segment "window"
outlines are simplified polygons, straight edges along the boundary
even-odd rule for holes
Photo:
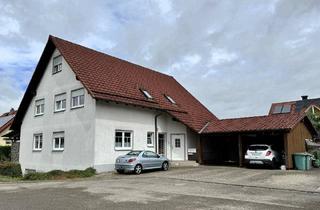
[[[44,99],[38,99],[40,100],[36,100],[35,103],[35,114],[36,116],[43,115],[44,113]]]
[[[84,105],[84,90],[82,87],[81,89],[75,90],[74,89],[71,93],[71,108],[76,108],[85,106]]]
[[[151,151],[145,151],[142,156],[142,157],[147,158],[159,158],[159,156],[155,153]]]
[[[153,146],[154,145],[153,141],[154,143],[154,133],[152,132],[148,132],[147,135],[147,146]]]
[[[152,100],[153,98],[150,93],[146,90],[141,90],[144,95],[147,99]]]
[[[54,111],[56,112],[65,111],[66,107],[66,93],[61,94],[55,95],[55,103],[54,107],[55,105]]]
[[[54,132],[53,135],[53,150],[56,151],[63,151],[64,149],[64,132]]]
[[[166,95],[165,96],[168,100],[169,101],[173,104],[177,104],[176,103],[170,96]]]
[[[180,148],[181,147],[181,143],[180,139],[175,139],[175,146],[176,148]]]
[[[277,105],[274,107],[273,114],[285,113],[289,113],[291,110],[291,105],[285,104],[287,105]]]
[[[43,140],[43,136],[42,133],[38,133],[40,134],[34,134],[33,145],[33,150],[36,151],[41,151],[42,149]]]
[[[131,149],[132,147],[132,132],[130,131],[116,131],[115,134],[115,148],[118,149]]]
[[[60,55],[58,56],[53,58],[53,68],[52,73],[55,74],[61,71],[62,71],[62,56]]]

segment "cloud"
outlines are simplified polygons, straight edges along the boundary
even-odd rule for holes
[[[271,103],[273,102],[299,99],[300,95],[308,94],[312,97],[320,97],[318,90],[319,67],[320,43],[318,42],[320,22],[319,2],[315,0],[305,1],[298,0],[272,1],[219,1],[215,0],[201,1],[192,0],[188,1],[177,0],[113,1],[95,0],[97,1],[72,0],[67,4],[60,0],[37,1],[31,0],[26,4],[18,0],[1,1],[0,28],[0,47],[1,92],[8,91],[10,95],[2,94],[0,112],[7,111],[12,105],[17,106],[41,53],[49,33],[113,55],[172,75],[215,114],[220,118],[266,114]]]

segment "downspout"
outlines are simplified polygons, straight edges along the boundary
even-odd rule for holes
[[[158,117],[162,115],[163,114],[156,114],[154,119],[155,121],[155,139],[154,137],[155,141],[155,152],[158,153],[158,125],[157,127],[158,123],[157,120],[158,122]]]

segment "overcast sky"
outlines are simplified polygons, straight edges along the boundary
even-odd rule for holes
[[[271,103],[299,99],[302,94],[313,98],[320,97],[319,89],[320,85],[320,0],[260,1],[213,1],[186,0],[176,1],[163,0],[153,1],[108,1],[102,0],[98,1],[30,0],[0,0],[0,113],[8,111],[12,107],[18,107],[30,79],[50,33],[51,34],[174,76],[177,80],[219,118],[225,118],[266,114]]]

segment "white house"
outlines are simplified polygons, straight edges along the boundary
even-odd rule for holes
[[[16,131],[20,133],[20,154],[19,158],[23,171],[29,170],[46,171],[57,169],[66,170],[93,167],[100,171],[114,170],[114,161],[117,156],[124,154],[131,150],[147,149],[163,154],[172,160],[188,160],[188,152],[195,151],[198,143],[199,134],[209,121],[218,119],[209,111],[172,77],[87,48],[61,39],[56,37],[50,36],[21,103],[12,127]]]

